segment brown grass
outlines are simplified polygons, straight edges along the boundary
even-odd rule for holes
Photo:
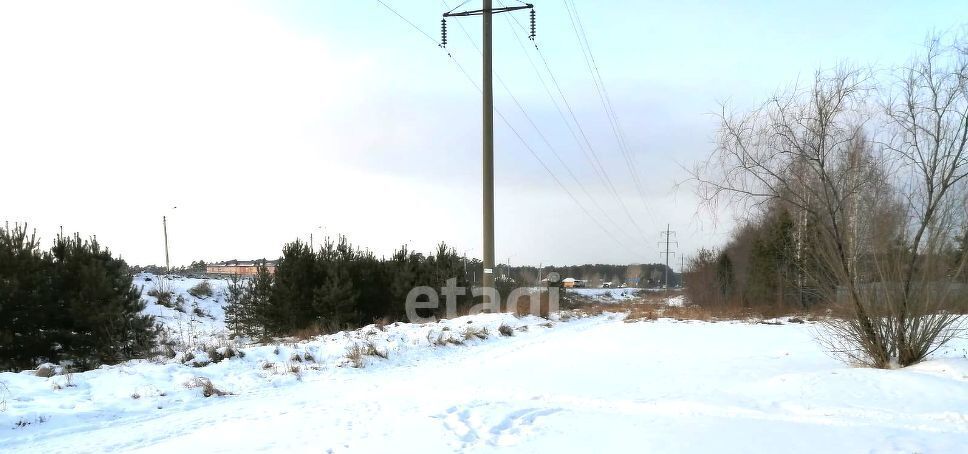
[[[550,312],[550,295],[548,291],[541,291],[538,297],[539,302],[537,314],[532,312],[530,296],[525,296],[519,297],[515,303],[515,307],[511,308],[506,308],[505,312],[513,312],[516,316],[534,315],[547,318]]]
[[[816,321],[826,314],[826,310],[818,308],[812,311],[795,311],[770,308],[747,308],[731,306],[726,306],[709,308],[696,305],[688,304],[681,306],[665,306],[665,296],[657,297],[648,294],[648,296],[624,302],[604,304],[600,303],[588,303],[575,306],[574,312],[586,316],[596,316],[605,312],[618,313],[627,313],[625,322],[649,321],[665,318],[681,321],[689,320],[706,321],[747,320],[761,320],[787,316],[798,316],[801,320]]]
[[[55,375],[55,371],[54,366],[50,365],[41,365],[35,372],[36,377],[49,378]]]
[[[219,397],[227,395],[231,395],[231,393],[216,388],[208,378],[202,377],[194,377],[185,384],[188,389],[201,388],[204,397],[208,397],[215,396]]]
[[[311,340],[322,335],[330,334],[320,323],[314,323],[307,327],[295,330],[290,333],[290,337],[300,340]]]

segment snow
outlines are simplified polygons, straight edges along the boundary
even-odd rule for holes
[[[634,288],[568,288],[566,292],[596,299],[600,302],[617,302],[625,300],[629,300],[635,298],[642,290]]]
[[[672,297],[668,299],[665,303],[667,306],[678,307],[684,306],[687,300],[686,300],[685,296],[680,294]]]
[[[0,413],[0,451],[19,452],[249,452],[253,451],[336,452],[492,452],[898,452],[962,452],[968,443],[968,341],[960,338],[923,364],[895,371],[847,367],[826,355],[815,342],[816,324],[769,325],[739,322],[677,322],[669,319],[625,323],[621,313],[593,317],[517,318],[510,314],[483,314],[421,325],[400,323],[296,341],[239,347],[246,354],[196,368],[178,358],[135,361],[67,376],[39,377],[29,372],[0,374],[0,396],[8,408]],[[389,357],[365,356],[363,368],[354,368],[346,356],[350,347],[371,344]],[[204,341],[229,346],[218,319],[200,322],[212,335]],[[231,395],[203,398],[202,389],[188,387],[200,376]],[[491,336],[455,343],[469,329],[487,328]],[[497,334],[501,324],[515,328],[512,338]],[[179,323],[179,314],[164,314],[167,323]],[[187,279],[176,287],[187,290],[194,283]]]
[[[224,322],[224,309],[226,293],[229,283],[228,279],[207,279],[172,276],[166,278],[147,273],[140,273],[134,276],[133,285],[142,289],[142,297],[146,303],[146,308],[143,313],[155,316],[157,321],[163,325],[171,338],[184,345],[204,344],[214,339],[226,339],[229,335]],[[184,301],[182,311],[160,305],[157,298],[148,294],[152,290],[160,287],[170,289],[172,303],[180,298]],[[190,289],[203,282],[208,282],[212,290],[212,295],[208,297],[196,297],[190,293]]]

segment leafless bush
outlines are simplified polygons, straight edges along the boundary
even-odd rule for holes
[[[148,296],[151,296],[156,298],[159,305],[171,308],[174,307],[171,300],[173,295],[170,284],[166,278],[162,277],[162,278],[157,279],[154,285],[147,293]]]
[[[850,362],[876,367],[905,366],[919,362],[958,333],[958,319],[947,309],[954,303],[949,284],[965,272],[965,258],[953,266],[945,261],[955,226],[965,225],[965,190],[968,168],[968,55],[957,40],[949,46],[933,38],[926,47],[926,53],[895,72],[898,81],[886,88],[875,84],[867,71],[842,67],[832,72],[818,72],[811,87],[783,92],[748,114],[735,116],[723,109],[718,149],[694,173],[701,196],[711,205],[722,202],[753,209],[775,204],[796,213],[796,254],[800,269],[799,282],[812,281],[825,302],[836,309],[822,333],[821,343]],[[881,114],[870,111],[877,104],[885,106]]]
[[[214,346],[210,346],[206,349],[206,353],[212,363],[216,363],[220,362],[225,358],[223,354]]]
[[[465,341],[469,341],[475,339],[475,338],[481,340],[487,339],[489,333],[486,327],[480,327],[480,328],[469,326],[464,329],[463,333],[463,337]]]
[[[383,359],[388,359],[389,353],[388,349],[381,350],[377,348],[373,341],[367,341],[366,346],[366,354],[370,356],[377,356]]]
[[[357,368],[361,368],[365,367],[365,360],[366,350],[362,345],[354,343],[347,349],[346,358],[349,362],[352,367]]]

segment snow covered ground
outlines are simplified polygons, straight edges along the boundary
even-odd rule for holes
[[[5,411],[0,412],[0,452],[256,452],[488,452],[500,449],[512,452],[961,452],[968,443],[968,341],[960,339],[926,363],[902,370],[877,370],[846,367],[826,355],[813,340],[815,325],[655,321],[624,323],[620,314],[549,321],[534,317],[517,318],[508,314],[485,314],[424,325],[396,324],[325,336],[309,341],[245,347],[243,355],[195,368],[175,357],[164,362],[136,361],[68,376],[38,377],[29,373],[0,373]],[[363,357],[364,368],[354,368],[347,351],[372,344],[377,354]],[[230,395],[204,398],[202,377]],[[499,335],[502,323],[514,329],[514,336]]]
[[[643,290],[635,288],[573,288],[567,290],[567,292],[582,296],[596,299],[601,302],[629,300],[634,298]]]
[[[172,276],[167,279],[147,273],[141,273],[134,276],[133,284],[142,289],[142,298],[147,302],[144,313],[152,315],[163,325],[171,338],[183,344],[204,343],[211,339],[225,339],[229,335],[224,322],[224,310],[226,291],[229,283],[228,279],[206,279]],[[181,310],[157,304],[159,299],[150,295],[151,291],[160,288],[172,291],[172,305],[177,305]],[[211,296],[192,295],[191,289],[202,282],[208,282],[212,292]]]

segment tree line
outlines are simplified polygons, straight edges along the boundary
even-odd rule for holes
[[[152,317],[140,313],[146,305],[140,298],[140,289],[133,287],[131,275],[124,261],[114,257],[94,239],[82,240],[79,235],[57,237],[49,250],[41,250],[36,234],[28,232],[27,225],[0,226],[0,370],[31,368],[42,362],[73,364],[77,368],[85,369],[147,355],[155,346],[159,328]]]
[[[589,281],[589,285],[599,286],[606,282],[610,282],[615,286],[625,283],[628,287],[643,288],[659,288],[665,284],[666,268],[665,264],[637,264],[625,265],[603,264],[585,264],[581,265],[549,266],[538,267],[530,266],[510,266],[510,277],[521,285],[537,283],[539,277],[547,277],[550,272],[557,272],[562,279],[569,277]],[[669,286],[680,286],[682,276],[670,267],[668,271]],[[497,273],[506,273],[509,269],[504,265],[497,265]]]
[[[230,285],[226,311],[226,323],[237,334],[259,338],[287,335],[303,330],[330,332],[366,325],[383,318],[397,320],[404,319],[406,298],[411,289],[420,286],[443,288],[449,279],[455,279],[457,287],[470,287],[467,269],[468,261],[444,243],[440,243],[433,253],[425,255],[404,246],[394,251],[390,257],[377,257],[370,251],[353,246],[344,235],[334,241],[327,238],[316,251],[300,240],[286,244],[273,274],[263,266],[252,279],[236,280]],[[458,307],[469,307],[472,303],[469,289],[468,294],[458,297]],[[442,306],[439,311],[424,316],[444,314]]]
[[[880,71],[847,66],[817,72],[810,85],[784,90],[749,111],[722,110],[717,148],[693,172],[701,198],[712,208],[724,203],[750,214],[722,251],[702,251],[692,262],[686,285],[694,302],[715,305],[720,304],[803,307],[822,303],[839,315],[826,324],[825,344],[849,361],[877,367],[904,366],[920,361],[956,335],[961,322],[957,314],[968,302],[965,277],[968,218],[968,42],[962,37],[934,37],[906,64]]]

